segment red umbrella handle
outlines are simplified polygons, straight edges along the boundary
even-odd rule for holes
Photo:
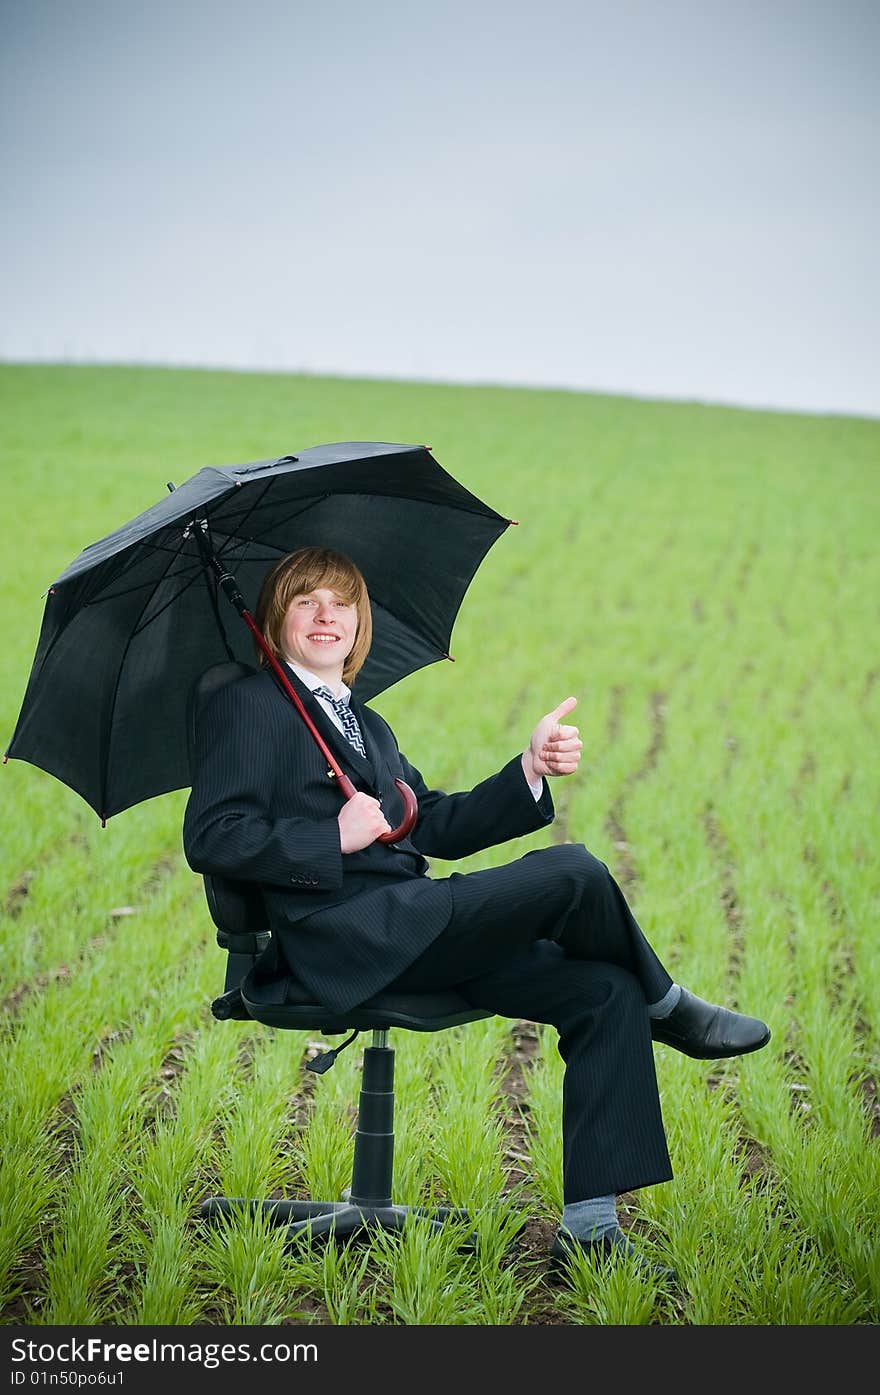
[[[399,827],[379,836],[378,841],[387,844],[393,843],[408,835],[412,829],[418,817],[418,803],[414,792],[408,784],[399,778],[395,778],[395,783],[404,801],[404,817]]]
[[[357,792],[351,781],[344,773],[310,717],[284,670],[271,650],[250,612],[241,608],[240,613],[250,629],[256,641],[282,685],[286,694],[298,710],[336,778],[340,789],[346,800],[350,800]],[[415,824],[418,814],[417,800],[412,788],[401,779],[396,778],[395,783],[404,801],[404,816],[400,825],[379,836],[377,840],[385,844],[391,844],[407,836]]]

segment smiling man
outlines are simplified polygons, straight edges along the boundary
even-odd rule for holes
[[[648,942],[607,866],[580,844],[564,843],[532,851],[503,867],[431,878],[427,858],[458,859],[548,826],[555,816],[547,778],[571,776],[583,751],[578,728],[563,722],[577,704],[570,696],[537,722],[524,749],[470,791],[448,794],[430,786],[403,754],[383,717],[351,698],[351,685],[371,648],[372,616],[364,578],[349,558],[327,549],[307,548],[281,559],[265,577],[255,619],[314,722],[346,768],[357,793],[341,805],[332,770],[261,653],[262,672],[227,685],[209,701],[200,720],[192,790],[184,819],[184,847],[193,870],[259,884],[274,937],[258,968],[266,1001],[282,1002],[293,979],[340,1015],[386,988],[417,992],[454,988],[471,1003],[503,1016],[554,1024],[566,1068],[563,1098],[564,1210],[551,1254],[562,1264],[579,1250],[601,1263],[634,1250],[618,1223],[616,1195],[672,1177],[653,1062],[652,1039],[704,1060],[759,1050],[771,1037],[766,1023],[700,999],[672,979]],[[381,842],[398,810],[400,778],[415,791],[419,816],[410,834],[393,843]]]
[[[306,665],[315,673],[326,671],[339,688],[343,687],[341,675],[357,634],[358,622],[357,606],[345,600],[330,588],[320,587],[307,594],[294,597],[284,618],[281,633],[281,649],[284,657],[291,666]]]

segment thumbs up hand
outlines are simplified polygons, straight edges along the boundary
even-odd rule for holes
[[[574,709],[578,700],[573,696],[567,698],[552,711],[541,718],[531,735],[529,746],[522,756],[523,769],[528,781],[534,784],[540,777],[569,775],[575,771],[581,757],[582,744],[577,726],[562,724],[561,719]]]

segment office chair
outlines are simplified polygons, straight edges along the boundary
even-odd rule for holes
[[[372,1031],[372,1043],[364,1051],[351,1184],[339,1200],[269,1200],[211,1197],[202,1203],[201,1215],[211,1220],[245,1210],[263,1213],[273,1224],[287,1224],[288,1239],[304,1234],[308,1241],[328,1236],[342,1238],[370,1228],[400,1230],[412,1213],[437,1231],[447,1222],[469,1220],[462,1208],[440,1207],[432,1209],[396,1204],[393,1199],[394,1050],[388,1043],[391,1028],[430,1033],[494,1015],[472,1005],[452,990],[424,993],[381,993],[341,1016],[315,1002],[304,987],[291,981],[283,1005],[267,1005],[249,996],[250,972],[271,939],[258,886],[205,874],[205,890],[219,945],[228,953],[224,992],[211,1005],[216,1019],[253,1019],[273,1028],[316,1031],[325,1036],[348,1034],[341,1044],[309,1061],[306,1068],[322,1074],[361,1031]],[[230,661],[207,670],[196,683],[190,698],[188,725],[189,748],[192,756],[198,714],[209,697],[225,684],[255,671],[246,665]],[[473,1239],[464,1241],[462,1248],[473,1248]]]

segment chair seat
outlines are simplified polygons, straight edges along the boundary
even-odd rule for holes
[[[242,1000],[250,1016],[263,1024],[283,1029],[314,1029],[330,1035],[356,1030],[380,1030],[399,1027],[415,1031],[431,1032],[490,1017],[493,1012],[475,1006],[452,990],[423,993],[381,993],[343,1014],[336,1014],[312,999],[304,987],[292,980],[288,986],[285,1003],[278,1005],[255,1001],[249,998],[246,983],[241,986]]]

